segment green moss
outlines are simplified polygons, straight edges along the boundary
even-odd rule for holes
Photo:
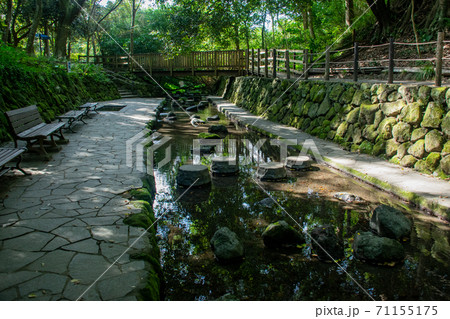
[[[199,139],[220,139],[220,136],[214,133],[212,133],[202,132],[198,134]]]
[[[426,159],[426,164],[427,168],[431,171],[434,171],[439,165],[440,159],[441,161],[441,157],[440,153],[434,152],[433,152],[429,154]]]
[[[368,141],[363,141],[359,147],[359,151],[362,153],[367,154],[372,154],[374,145]]]
[[[386,146],[386,142],[384,140],[379,140],[373,147],[372,155],[377,156],[384,154],[385,152]]]
[[[123,223],[134,227],[140,227],[145,229],[149,228],[152,224],[152,220],[144,213],[140,213],[136,214],[132,214],[127,217],[123,220]]]
[[[141,188],[139,189],[134,189],[130,191],[130,195],[135,199],[137,200],[141,200],[149,202],[153,201],[151,200],[153,199],[151,194],[147,188]]]

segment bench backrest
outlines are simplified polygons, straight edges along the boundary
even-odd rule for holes
[[[14,134],[17,135],[27,130],[40,124],[44,123],[42,119],[38,109],[36,105],[32,105],[27,107],[9,111],[4,113],[5,114],[12,129]]]

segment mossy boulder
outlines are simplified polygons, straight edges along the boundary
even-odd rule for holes
[[[359,117],[360,108],[358,107],[354,109],[347,114],[346,121],[351,124],[353,124],[357,122]]]
[[[445,143],[441,152],[442,157],[444,157],[448,155],[450,155],[450,140]]]
[[[433,172],[428,169],[428,168],[425,160],[419,160],[415,163],[414,168],[414,169],[422,173],[426,174],[430,174]]]
[[[351,103],[352,105],[359,106],[365,101],[369,100],[370,96],[369,92],[365,91],[367,90],[358,89],[354,94]]]
[[[317,116],[321,116],[327,114],[331,107],[330,99],[327,97],[326,96],[320,105],[319,108],[317,112]]]
[[[446,101],[446,93],[448,88],[446,87],[437,87],[431,89],[431,98],[436,102],[440,104],[444,104]]]
[[[319,104],[315,103],[314,104],[310,104],[309,107],[308,112],[308,116],[313,119],[314,118],[318,116]]]
[[[439,165],[441,158],[441,157],[440,153],[436,152],[433,152],[429,154],[426,159],[426,165],[429,170],[432,171],[436,170],[436,169]]]
[[[363,140],[362,134],[362,130],[358,127],[356,127],[353,129],[353,133],[352,140],[353,138],[353,143],[360,144]]]
[[[385,237],[379,237],[370,232],[357,232],[352,246],[355,257],[359,259],[370,263],[379,264],[395,262],[403,260],[405,257],[405,252],[403,246],[396,240]]]
[[[390,139],[386,141],[386,149],[385,147],[386,156],[391,157],[395,156],[397,153],[398,148],[400,144],[398,144],[394,139]]]
[[[402,143],[410,140],[411,134],[411,126],[406,123],[400,122],[394,126],[392,130],[392,133],[394,138],[397,142]]]
[[[329,94],[329,97],[331,101],[338,101],[342,94],[344,90],[344,87],[340,84],[335,84]]]
[[[424,104],[428,104],[430,98],[431,88],[428,86],[422,86],[419,88],[418,95],[419,101]]]
[[[450,175],[450,155],[446,155],[440,162],[440,166],[442,170],[445,174]]]
[[[377,128],[378,130],[379,125],[385,117],[382,111],[380,110],[378,110],[375,114],[374,120],[373,123],[376,129]]]
[[[425,128],[439,128],[440,125],[442,120],[442,117],[444,113],[444,109],[442,105],[438,103],[434,102],[429,102],[424,115],[424,117],[421,126]]]
[[[374,122],[376,112],[379,110],[379,104],[364,104],[364,102],[361,106],[359,114],[359,123],[363,125],[364,124],[373,124]]]
[[[342,122],[337,129],[336,134],[336,135],[340,137],[344,137],[345,133],[346,134],[349,124],[346,122]]]
[[[442,131],[447,138],[450,138],[450,110],[443,119],[442,122],[441,127]]]
[[[423,158],[426,154],[425,149],[425,141],[426,140],[422,139],[415,142],[415,143],[408,148],[407,152],[415,157],[419,159]]]
[[[363,130],[362,134],[368,141],[373,142],[377,138],[378,134],[377,130],[374,127],[374,125],[367,125]]]
[[[400,160],[401,159],[406,155],[407,155],[407,152],[411,145],[411,143],[410,142],[406,142],[400,145],[399,146],[397,150],[397,156]]]
[[[440,152],[442,149],[444,143],[444,139],[441,133],[437,130],[433,130],[426,134],[425,139],[425,148],[426,152],[430,153],[433,152]]]
[[[363,141],[359,147],[360,154],[361,153],[368,154],[372,154],[374,145],[368,141]]]
[[[381,104],[380,107],[384,114],[389,117],[392,116],[396,116],[400,114],[402,110],[407,104],[403,100],[399,100],[395,102],[386,102]]]
[[[332,130],[330,130],[327,135],[327,139],[332,140],[334,139],[336,135],[336,131]]]
[[[324,100],[326,93],[326,87],[323,85],[315,84],[311,89],[310,93],[310,97],[313,103],[320,103]]]
[[[394,102],[402,98],[402,95],[397,91],[393,91],[395,92],[390,93],[387,98],[387,101],[390,102]]]
[[[417,161],[417,159],[411,155],[406,155],[401,159],[400,164],[401,165],[405,167],[410,167],[408,168],[414,167],[414,166]]]
[[[418,100],[418,92],[419,90],[417,86],[415,85],[404,85],[399,87],[398,92],[402,95],[403,99],[409,103],[410,103],[414,102]]]
[[[355,88],[351,87],[348,87],[343,93],[340,98],[339,101],[341,104],[349,104],[352,100],[355,92]]]
[[[392,129],[397,122],[395,118],[393,117],[388,117],[381,121],[381,122],[378,127],[378,131],[381,138],[386,139],[386,140],[392,138]]]
[[[379,140],[378,143],[377,141],[373,147],[372,155],[377,156],[384,154],[386,149],[386,142],[383,140]]]
[[[140,227],[145,229],[149,228],[152,224],[152,221],[150,217],[144,213],[140,213],[136,214],[132,214],[125,218],[124,217],[123,223],[130,226],[136,227]]]
[[[412,125],[415,126],[419,125],[422,119],[422,104],[418,102],[414,102],[410,104],[403,108],[399,117],[401,121]]]
[[[447,90],[446,94],[446,98],[447,110],[449,110],[450,108],[450,90]]]
[[[418,129],[414,129],[411,135],[411,142],[415,142],[419,140],[419,139],[423,139],[428,131],[427,129],[423,128],[416,128]]]
[[[152,195],[148,189],[144,188],[139,188],[141,189],[134,189],[130,191],[130,195],[135,199],[137,200],[141,200],[145,201],[150,202],[153,200]]]
[[[385,205],[381,205],[376,207],[372,214],[370,221],[370,227],[374,232],[380,236],[398,240],[401,240],[405,238],[408,238],[411,232],[411,221],[400,211],[392,207]]]

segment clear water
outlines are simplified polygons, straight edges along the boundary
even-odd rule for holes
[[[263,187],[278,201],[295,220],[298,225],[278,207],[260,208],[254,204],[268,196],[252,179],[258,158],[267,161],[277,161],[279,149],[266,143],[261,152],[252,154],[238,142],[240,161],[251,158],[251,163],[241,166],[240,175],[231,177],[214,177],[211,186],[190,189],[179,201],[175,201],[186,189],[176,187],[175,179],[178,167],[192,160],[191,149],[193,140],[199,132],[206,131],[206,127],[193,128],[183,114],[179,114],[179,120],[173,125],[164,124],[158,132],[171,137],[172,162],[155,171],[157,193],[154,205],[155,214],[162,218],[158,225],[159,243],[161,250],[161,262],[165,276],[165,300],[213,300],[228,293],[233,294],[238,300],[369,300],[366,292],[377,300],[450,300],[450,229],[447,224],[409,208],[404,202],[320,165],[315,165],[313,170],[302,172],[289,172],[289,179],[284,182],[262,183]],[[369,230],[368,221],[371,210],[383,202],[404,211],[414,222],[410,241],[403,243],[408,257],[403,262],[393,267],[370,265],[353,258],[351,244],[356,230]],[[332,224],[339,230],[339,235],[345,245],[345,259],[340,262],[345,272],[335,264],[321,262],[314,255],[308,243],[304,247],[285,250],[273,250],[264,247],[261,235],[267,224],[283,219],[299,230],[312,229],[315,225]],[[216,230],[225,225],[237,234],[245,245],[245,258],[241,263],[222,265],[215,260],[209,242]],[[342,191],[350,192],[364,199],[363,203],[347,204],[333,198],[333,193]],[[230,136],[239,140],[245,138],[255,142],[261,137],[256,134],[230,128]],[[156,152],[156,157],[164,157],[166,149],[162,148]],[[367,292],[358,287],[349,275],[355,279]]]

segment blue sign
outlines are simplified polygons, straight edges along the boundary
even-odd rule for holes
[[[44,40],[48,40],[51,38],[47,35],[38,33],[34,36],[37,38],[44,39]]]

